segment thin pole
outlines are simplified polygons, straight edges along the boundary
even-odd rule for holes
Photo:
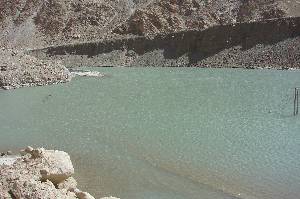
[[[300,90],[296,89],[297,93],[296,92],[297,96],[297,102],[296,115],[298,115],[299,109],[299,91]]]
[[[294,93],[294,117],[297,113],[297,111],[296,107],[297,105],[296,106],[297,103],[297,88],[295,88]]]

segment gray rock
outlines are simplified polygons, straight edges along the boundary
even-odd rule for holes
[[[18,156],[2,156],[4,157],[0,157],[0,166],[5,166],[3,165],[9,166],[11,165],[17,160]]]
[[[33,147],[29,146],[28,146],[23,150],[28,153],[29,153],[33,151],[34,150]]]
[[[93,196],[86,192],[78,192],[76,193],[75,193],[78,198],[81,199],[95,199]]]
[[[20,157],[8,156],[0,157],[0,199],[7,199],[15,198],[20,199],[51,198],[68,199],[78,199],[74,191],[70,191],[76,189],[77,184],[75,179],[70,176],[75,172],[69,156],[66,152],[42,149],[34,149],[31,147],[27,147],[27,150],[21,150],[26,154]],[[82,198],[93,199],[91,195],[85,192],[77,191],[76,193]],[[45,178],[41,182],[41,174]],[[32,157],[33,154],[35,158]]]
[[[40,173],[42,176],[42,180],[44,181],[48,180],[52,182],[53,184],[57,185],[73,175],[74,173],[74,169],[72,163],[68,154],[62,151],[52,151],[48,150],[43,153],[43,158],[49,166],[45,169],[41,170]]]
[[[72,177],[69,177],[69,178],[58,184],[57,187],[59,189],[65,189],[71,191],[69,190],[73,190],[76,189],[77,185],[77,181]]]

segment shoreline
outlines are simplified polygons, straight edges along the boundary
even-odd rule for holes
[[[38,87],[52,85],[63,84],[72,81],[71,79],[78,77],[83,78],[102,78],[110,76],[111,75],[104,74],[96,70],[79,70],[81,69],[72,70],[72,68],[68,69],[67,69],[70,75],[70,79],[67,81],[60,81],[48,83],[43,83],[43,84],[32,82],[33,83],[28,83],[11,86],[0,86],[0,90],[4,91],[13,90],[26,87]],[[260,67],[252,68],[232,67],[231,68],[227,67],[201,67],[191,66],[171,67],[166,67],[160,66],[162,67],[150,67],[153,68],[196,68],[200,70],[201,69],[212,69],[219,70],[217,69],[234,70],[250,70],[267,71],[271,70],[276,71],[280,71],[299,72],[300,68],[276,68],[268,67],[264,68]],[[122,67],[113,66],[108,68],[141,68],[136,66],[130,67]],[[89,68],[106,68],[108,67],[86,67]]]

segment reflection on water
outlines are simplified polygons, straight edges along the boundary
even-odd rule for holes
[[[161,198],[218,199],[238,197],[239,198],[298,199],[300,194],[300,117],[292,117],[293,109],[293,88],[300,85],[299,71],[290,71],[179,68],[100,68],[95,69],[110,75],[102,79],[88,78],[77,78],[69,84],[4,91],[0,91],[0,146],[2,150],[23,147],[27,145],[42,146],[64,150],[70,153],[75,164],[77,178],[81,187],[98,196],[113,195],[123,198]]]

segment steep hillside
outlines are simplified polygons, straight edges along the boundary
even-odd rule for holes
[[[192,29],[204,29],[216,25],[267,19],[281,17],[300,15],[300,3],[296,0],[285,1],[281,0],[123,0],[121,1],[115,0],[110,1],[100,0],[3,0],[0,3],[0,46],[31,48],[45,47],[51,45],[60,45],[70,43],[85,42],[109,38],[130,37],[130,35],[144,35],[162,33],[167,33]]]
[[[125,21],[136,8],[147,3],[147,0],[110,1],[98,0],[50,0],[46,1],[42,0],[4,0],[0,2],[0,43],[2,46],[19,47],[38,47],[66,43],[70,42],[85,41],[97,38],[102,37],[117,25]]]
[[[292,16],[296,15],[295,9],[296,10],[300,11],[300,4],[295,1],[289,1],[289,5],[287,2],[278,0],[157,0],[147,6],[136,10],[135,12],[125,23],[113,30],[114,33],[121,34],[147,35],[161,33],[168,33],[176,31],[182,31],[192,29],[204,29],[216,25],[223,25],[241,22],[258,21],[262,20]],[[292,7],[294,11],[291,10]]]

